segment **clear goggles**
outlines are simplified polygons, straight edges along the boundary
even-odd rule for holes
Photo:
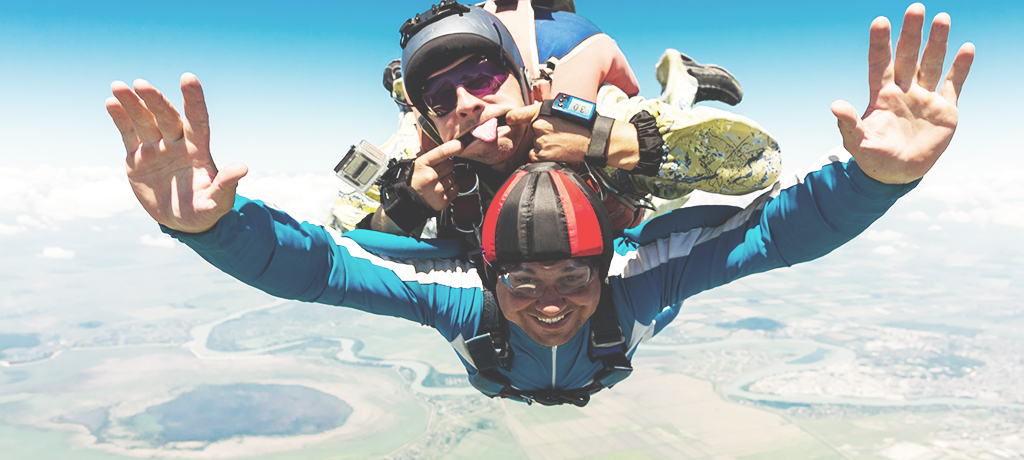
[[[553,286],[560,295],[566,296],[580,293],[590,284],[597,275],[598,271],[596,262],[589,259],[568,259],[563,261],[551,263],[543,262],[531,262],[502,265],[499,269],[498,279],[517,297],[535,299],[543,296],[549,285]]]

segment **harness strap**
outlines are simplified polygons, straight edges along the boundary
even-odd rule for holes
[[[560,61],[557,57],[552,56],[538,69],[539,73],[539,77],[533,79],[533,84],[537,85],[542,82],[546,82],[550,83],[553,82],[553,75],[556,68]]]
[[[496,298],[493,291],[489,289],[483,289],[484,304],[475,336],[466,342],[467,347],[478,371],[503,377],[497,372],[497,368],[510,369],[514,354],[508,342],[509,333],[507,320],[501,312]]]
[[[605,284],[602,288],[601,298],[594,314],[590,319],[590,334],[588,346],[588,356],[592,362],[601,361],[603,366],[601,371],[596,374],[590,386],[596,386],[593,392],[605,388],[609,388],[629,376],[632,371],[631,362],[626,355],[628,345],[617,316],[613,302],[610,285]]]
[[[592,362],[614,354],[625,354],[625,338],[620,326],[611,300],[610,287],[606,285],[602,291],[602,295],[596,310],[590,319],[590,332],[588,354]]]
[[[482,227],[482,218],[497,189],[504,183],[506,176],[495,172],[488,166],[474,161],[458,158],[454,158],[456,165],[465,165],[465,170],[477,176],[477,190],[474,194],[478,196],[478,200],[463,200],[464,196],[459,196],[446,208],[442,210],[441,215],[437,222],[437,234],[439,238],[450,239],[460,239],[467,242],[472,247],[480,247],[480,227]],[[456,215],[464,215],[473,214],[475,211],[481,214],[480,222],[472,232],[459,228],[455,221]],[[475,208],[467,210],[466,206]],[[477,267],[484,267],[478,263]]]

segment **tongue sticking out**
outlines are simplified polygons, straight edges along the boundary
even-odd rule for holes
[[[478,139],[485,142],[494,142],[497,138],[498,118],[492,118],[479,125],[471,131],[472,135]]]

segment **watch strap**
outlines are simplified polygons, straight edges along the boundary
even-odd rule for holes
[[[592,129],[590,142],[586,153],[584,159],[588,165],[602,167],[607,164],[608,146],[613,125],[615,120],[609,117],[597,115]]]

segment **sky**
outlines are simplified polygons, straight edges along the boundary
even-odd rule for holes
[[[364,139],[380,145],[394,129],[397,113],[380,83],[383,66],[399,54],[397,29],[405,19],[430,5],[427,0],[405,0],[385,2],[269,1],[214,1],[138,2],[41,0],[34,2],[2,2],[0,14],[0,166],[21,167],[120,166],[122,151],[118,135],[102,107],[112,81],[145,78],[179,102],[178,76],[193,71],[204,84],[211,114],[214,156],[219,164],[243,160],[255,173],[328,173],[348,146]],[[659,90],[652,67],[666,47],[676,48],[700,61],[721,64],[737,76],[745,91],[745,99],[738,107],[710,104],[748,116],[762,124],[780,141],[789,168],[803,166],[840,142],[829,106],[834,99],[847,99],[862,111],[867,100],[866,65],[868,27],[874,16],[889,16],[897,31],[908,2],[876,1],[838,2],[733,2],[727,11],[714,2],[634,1],[627,10],[617,1],[581,0],[576,9],[618,41],[641,82],[642,95],[655,97]],[[1010,0],[971,2],[940,1],[925,3],[930,17],[943,10],[952,16],[949,59],[961,43],[972,40],[977,46],[977,58],[961,99],[961,127],[950,149],[950,167],[981,167],[1019,152],[1014,111],[1024,104],[1024,96],[1009,83],[1024,70],[1019,50],[1024,49],[1024,3]]]
[[[114,80],[148,79],[180,107],[179,76],[193,71],[204,84],[211,118],[213,156],[219,165],[241,160],[251,168],[239,191],[309,217],[323,214],[338,186],[331,170],[350,145],[365,139],[379,146],[395,128],[398,112],[381,84],[383,66],[400,54],[397,29],[408,17],[429,7],[427,0],[381,2],[273,1],[196,1],[156,2],[70,1],[0,2],[0,256],[28,251],[45,260],[68,260],[83,241],[66,241],[76,228],[100,228],[105,219],[141,212],[123,174],[124,148],[102,105]],[[667,47],[679,49],[701,62],[721,64],[737,76],[745,91],[744,101],[735,108],[712,102],[707,105],[746,115],[768,129],[781,144],[786,172],[796,172],[841,143],[829,105],[841,97],[862,111],[867,101],[866,61],[869,25],[876,16],[889,16],[896,32],[908,3],[874,0],[853,2],[733,2],[728,12],[710,2],[634,1],[625,11],[617,0],[582,0],[576,10],[617,40],[639,78],[642,96],[656,97],[659,91],[653,66]],[[977,46],[977,57],[960,99],[960,125],[951,145],[927,179],[937,190],[955,190],[964,196],[946,199],[945,216],[1024,228],[1016,210],[1024,203],[1023,167],[1018,160],[1024,152],[1017,137],[1024,94],[1014,82],[1023,74],[1024,2],[1007,0],[974,2],[939,1],[926,3],[929,19],[942,10],[953,17],[946,67],[960,44],[971,40]],[[34,232],[51,235],[31,248],[19,248],[14,236]],[[154,228],[143,244],[166,245]]]
[[[430,4],[423,0],[382,2],[268,1],[229,2],[221,1],[136,2],[129,8],[119,1],[43,1],[0,4],[0,255],[28,252],[46,260],[70,260],[83,241],[66,241],[72,229],[103,227],[97,223],[127,213],[142,214],[123,175],[123,145],[103,107],[111,81],[147,78],[180,107],[179,75],[193,71],[204,84],[211,117],[213,156],[219,165],[241,160],[251,168],[239,191],[309,217],[323,214],[338,186],[331,170],[350,145],[365,139],[380,145],[395,128],[398,112],[381,84],[382,69],[399,54],[397,27]],[[841,97],[862,111],[867,101],[866,62],[869,24],[878,15],[890,17],[897,32],[908,3],[887,1],[833,2],[734,2],[727,12],[707,2],[635,1],[624,11],[620,1],[586,0],[578,2],[578,11],[616,39],[640,79],[642,96],[657,97],[654,64],[668,46],[683,51],[701,62],[721,64],[739,78],[746,96],[737,107],[708,103],[749,117],[766,127],[782,145],[785,171],[797,171],[841,143],[829,105]],[[928,18],[943,10],[953,17],[947,66],[960,43],[975,42],[977,57],[960,99],[960,125],[951,145],[927,179],[932,190],[953,190],[942,213],[949,219],[1024,228],[1019,211],[1024,202],[1022,148],[1017,137],[1024,97],[1015,82],[1023,73],[1024,1],[927,2]],[[21,249],[12,237],[34,232],[51,235],[52,242]],[[141,244],[167,246],[154,229]]]

